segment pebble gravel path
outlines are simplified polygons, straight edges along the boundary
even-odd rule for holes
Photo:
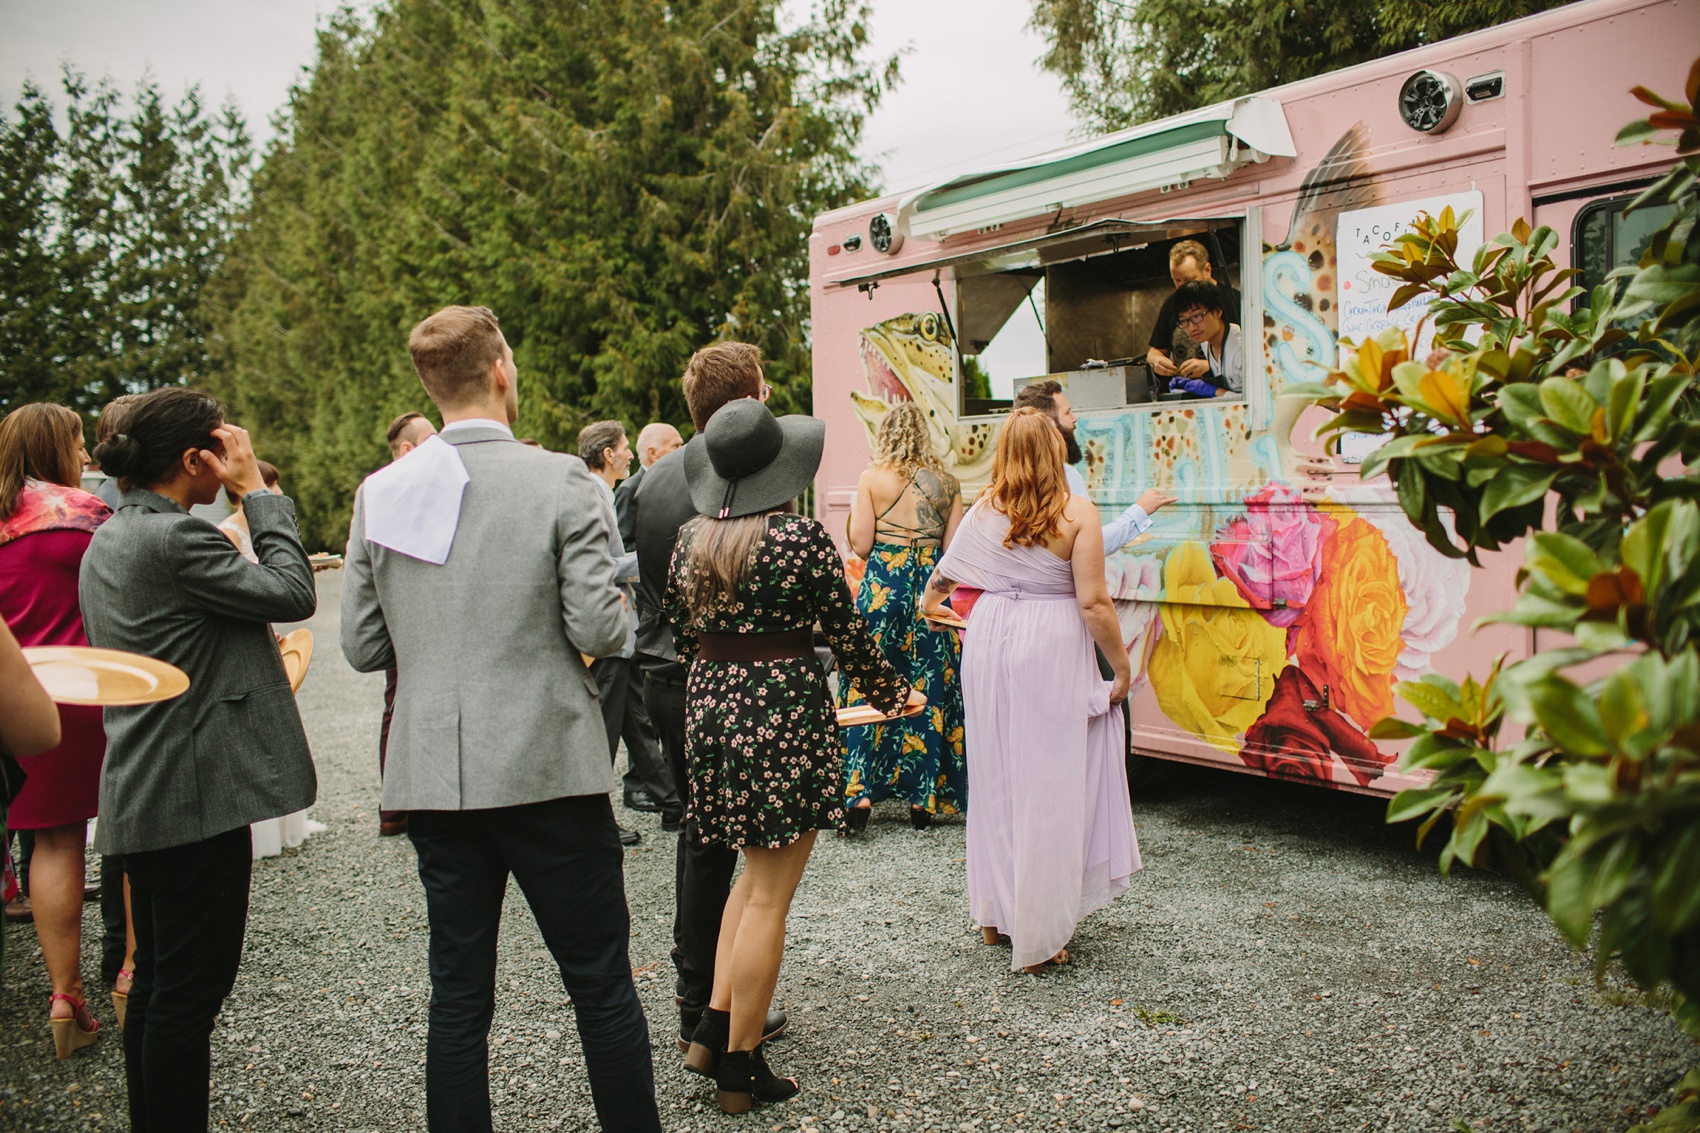
[[[1216,772],[1183,770],[1161,792],[1134,801],[1145,868],[1121,900],[1080,925],[1069,965],[1041,978],[1009,973],[1007,950],[986,947],[966,914],[961,823],[912,832],[903,809],[881,806],[862,839],[822,837],[798,895],[777,999],[791,1012],[791,1036],[771,1047],[774,1066],[803,1080],[799,1097],[739,1119],[714,1113],[712,1088],[678,1068],[670,961],[673,849],[656,816],[619,812],[645,839],[626,859],[636,980],[651,1022],[664,1126],[674,1133],[715,1131],[1296,1130],[1620,1130],[1661,1102],[1700,1053],[1658,1006],[1614,978],[1596,988],[1587,957],[1567,947],[1524,893],[1505,877],[1463,870],[1444,880],[1406,831],[1385,828],[1380,801]],[[299,849],[255,864],[245,963],[213,1035],[213,1127],[280,1133],[422,1130],[427,928],[410,843],[377,837],[376,739],[383,678],[349,671],[336,648],[340,571],[321,575],[314,667],[299,697],[322,783],[314,817],[329,826]],[[499,1130],[595,1129],[571,1008],[516,888],[503,927],[490,1075]],[[6,986],[0,994],[0,1130],[65,1132],[127,1129],[120,1044],[104,988],[89,998],[107,1031],[93,1048],[56,1064],[46,1021],[47,980],[30,926],[8,925]],[[95,978],[99,917],[85,906],[85,974]]]

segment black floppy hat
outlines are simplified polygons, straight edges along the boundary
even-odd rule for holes
[[[733,518],[772,510],[797,498],[813,479],[823,455],[825,423],[804,415],[775,416],[758,400],[746,398],[727,403],[710,418],[699,442],[685,446],[686,472],[693,505],[700,514],[715,518]]]

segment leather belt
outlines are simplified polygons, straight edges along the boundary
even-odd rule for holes
[[[698,654],[700,659],[710,661],[752,663],[815,658],[812,629],[805,628],[773,632],[749,633],[701,633],[698,637]]]

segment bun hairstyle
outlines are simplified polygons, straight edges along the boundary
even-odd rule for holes
[[[211,432],[223,423],[222,405],[210,395],[179,387],[169,387],[141,395],[127,405],[117,427],[121,430],[96,446],[93,456],[105,473],[118,479],[121,488],[149,487],[173,480],[183,452],[190,449],[215,449],[219,443]]]

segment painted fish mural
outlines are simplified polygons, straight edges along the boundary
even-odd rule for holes
[[[996,428],[993,423],[962,424],[958,420],[953,382],[956,366],[954,339],[950,330],[936,312],[905,313],[860,331],[859,348],[868,393],[852,391],[851,398],[856,415],[864,423],[870,448],[886,412],[897,402],[912,400],[925,411],[940,459],[962,485],[964,500],[973,500],[991,477]]]

